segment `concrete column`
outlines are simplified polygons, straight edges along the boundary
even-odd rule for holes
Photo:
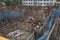
[[[51,0],[49,0],[49,5],[51,2]]]
[[[42,0],[42,7],[44,4],[43,5],[44,1],[45,0]]]

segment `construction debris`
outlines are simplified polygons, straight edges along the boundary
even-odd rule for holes
[[[8,14],[12,13],[16,13],[19,14],[20,13],[25,15],[22,17],[20,17],[20,16],[13,19],[12,17],[12,19],[8,18],[6,18],[0,21],[0,32],[2,35],[3,33],[5,37],[5,35],[8,36],[11,40],[36,40],[34,38],[35,32],[34,34],[35,30],[39,30],[43,25],[46,21],[49,15],[49,14],[51,11],[51,10],[55,9],[53,10],[57,9],[53,7],[31,7],[20,5],[15,5],[13,6],[9,6],[0,10],[0,12],[5,14],[6,13],[10,13]],[[2,11],[1,12],[1,10],[2,10]],[[9,17],[10,17],[10,16],[9,15]],[[40,36],[40,35],[39,34],[39,36]],[[32,39],[31,38],[32,36]]]

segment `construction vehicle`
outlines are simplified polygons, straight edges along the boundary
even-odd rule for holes
[[[10,40],[10,39],[3,36],[0,36],[0,40]]]

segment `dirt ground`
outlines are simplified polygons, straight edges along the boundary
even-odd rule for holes
[[[12,12],[23,13],[24,14],[24,18],[20,19],[19,18],[16,20],[14,21],[20,20],[18,21],[23,21],[19,24],[22,24],[19,26],[23,28],[20,29],[24,29],[24,28],[29,26],[31,28],[32,26],[32,28],[36,26],[37,24],[38,26],[38,22],[39,23],[43,24],[47,19],[47,18],[49,15],[52,9],[56,9],[58,7],[31,7],[20,5],[13,5],[15,6],[10,6],[0,10],[2,12]],[[9,20],[12,21],[13,23],[13,20]],[[24,25],[24,26],[23,27],[23,25]],[[28,28],[27,27],[27,29],[28,29]]]
[[[29,32],[33,32],[34,31],[34,27],[37,27],[37,25],[41,26],[43,25],[43,24],[47,19],[47,18],[49,15],[51,11],[51,10],[59,8],[57,7],[31,7],[20,5],[12,5],[14,6],[10,6],[3,8],[2,9],[1,7],[0,12],[4,13],[2,12],[12,12],[23,13],[24,15],[24,17],[20,18],[19,17],[15,19],[7,19],[9,24],[8,27],[13,27],[11,28],[17,27],[17,29],[24,30]],[[5,35],[6,34],[10,32],[13,30],[9,29],[10,30],[6,33],[5,31]],[[0,27],[2,26],[5,27],[0,23],[0,24],[1,24]],[[40,25],[39,24],[40,22]],[[14,28],[14,30],[15,30],[15,29]]]

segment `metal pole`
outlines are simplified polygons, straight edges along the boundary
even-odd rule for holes
[[[48,35],[46,39],[46,40],[50,40],[48,39],[50,38],[53,31],[56,25],[56,21],[57,22],[56,20],[51,29],[51,30]]]

